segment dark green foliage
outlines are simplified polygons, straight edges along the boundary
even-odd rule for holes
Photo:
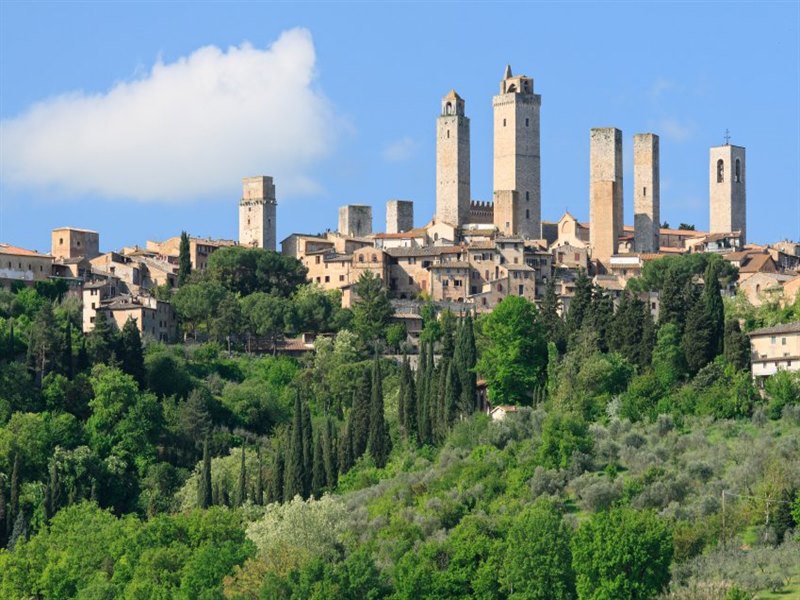
[[[571,335],[580,330],[588,316],[591,309],[592,299],[592,284],[591,280],[583,270],[580,270],[575,282],[574,295],[570,302],[566,317],[566,324],[568,332]]]
[[[750,370],[750,344],[748,336],[742,332],[738,320],[732,319],[725,322],[724,331],[724,339],[723,344],[725,360],[740,370]]]
[[[385,467],[391,448],[391,440],[387,428],[384,415],[384,405],[381,366],[377,355],[373,361],[371,398],[369,420],[369,431],[367,448],[376,466],[380,468]]]
[[[609,347],[612,351],[617,352],[632,364],[636,364],[643,368],[650,364],[652,349],[652,323],[646,304],[628,293],[623,293],[609,330],[610,334]]]
[[[707,304],[703,296],[698,294],[692,285],[691,291],[686,296],[688,311],[686,318],[685,329],[682,340],[682,346],[687,366],[690,373],[695,374],[713,359],[714,352],[713,327],[708,317]]]
[[[463,417],[472,413],[476,406],[476,379],[475,368],[477,361],[477,352],[474,333],[473,322],[471,316],[467,315],[462,322],[459,330],[453,359],[457,386],[456,409],[457,413]]]
[[[57,465],[55,461],[51,461],[49,479],[46,489],[45,502],[45,511],[47,518],[51,518],[56,512],[59,506],[60,492],[60,483],[58,477]]]
[[[62,348],[63,353],[61,362],[63,370],[68,379],[73,379],[75,372],[75,368],[72,344],[72,325],[71,321],[67,321],[64,333],[64,342]]]
[[[709,262],[704,275],[703,300],[705,304],[705,309],[709,330],[709,362],[723,352],[724,322],[724,308],[721,295],[719,280],[720,274],[719,261]]]
[[[208,437],[203,441],[203,452],[201,472],[198,487],[198,508],[208,508],[212,503],[212,490],[211,467],[211,459],[208,446]]]
[[[417,404],[415,386],[413,376],[408,358],[404,357],[400,373],[399,402],[398,417],[404,435],[409,439],[413,441],[417,441]]]
[[[330,489],[335,488],[338,478],[337,443],[335,426],[332,419],[329,416],[325,421],[325,426],[322,431],[322,447],[323,453],[322,457],[325,475],[325,485]]]
[[[284,451],[279,447],[275,452],[269,484],[268,499],[270,503],[283,501],[284,497],[285,463]]]
[[[394,312],[381,280],[370,270],[365,270],[352,288],[356,298],[353,303],[353,323],[354,329],[364,343],[372,347],[382,338],[387,325]]]
[[[353,447],[354,445],[352,429],[353,424],[352,420],[348,420],[340,437],[340,441],[338,449],[338,461],[339,473],[344,474],[348,472],[353,466],[355,459]]]
[[[550,276],[547,281],[543,298],[540,307],[540,311],[542,323],[547,340],[555,344],[561,354],[566,350],[566,325],[559,313],[561,307],[561,303],[557,293],[555,276]]]
[[[177,277],[178,277],[177,282],[179,286],[183,286],[186,282],[191,272],[190,239],[188,234],[184,231],[180,234],[179,253],[179,265]]]
[[[595,287],[593,291],[591,303],[586,313],[584,320],[584,325],[591,327],[593,331],[597,334],[597,341],[599,349],[605,353],[613,343],[609,338],[616,334],[616,329],[613,325],[615,319],[613,299],[600,287]],[[622,301],[619,306],[622,308]],[[623,301],[625,297],[623,294]]]
[[[98,310],[95,314],[95,318],[94,327],[87,336],[87,351],[91,364],[109,364],[116,355],[117,341],[117,336],[106,313]]]
[[[304,453],[302,403],[298,391],[295,401],[287,455],[285,471],[284,500],[288,501],[297,496],[305,497],[305,468]]]
[[[51,302],[44,302],[34,318],[29,331],[28,354],[28,364],[35,374],[36,380],[40,382],[50,371],[58,370],[63,356],[62,346],[64,337],[57,327]]]
[[[7,539],[10,539],[11,533],[19,512],[20,506],[19,500],[20,480],[20,458],[18,452],[14,458],[10,484],[10,496],[6,519],[7,535]]]
[[[119,353],[118,357],[122,370],[132,376],[140,385],[144,383],[145,377],[144,356],[140,334],[135,320],[129,317],[122,329],[119,341]]]
[[[589,436],[587,423],[580,417],[572,414],[551,413],[547,416],[542,425],[541,443],[538,450],[538,459],[540,464],[549,468],[565,468],[569,466],[575,453],[580,453],[586,455],[590,454],[592,449],[592,442]]]
[[[242,246],[232,246],[219,249],[209,256],[206,274],[212,280],[220,283],[230,292],[244,296],[257,292],[272,293],[286,297],[290,296],[305,282],[307,270],[299,260],[276,252],[257,248],[250,248]]]
[[[594,514],[589,520],[581,524],[572,541],[573,566],[576,574],[578,599],[602,599],[629,600],[652,598],[664,589],[669,581],[669,570],[673,552],[672,534],[667,525],[653,513],[625,508],[620,508]]]
[[[671,323],[677,327],[679,334],[683,334],[687,309],[687,299],[685,293],[690,281],[686,275],[680,274],[676,271],[667,271],[660,289],[659,320],[660,325]]]
[[[302,410],[301,416],[302,422],[302,447],[303,469],[303,497],[306,498],[310,495],[312,482],[314,455],[314,440],[309,406],[307,400],[301,404]]]
[[[315,440],[313,454],[313,461],[311,485],[311,495],[316,498],[320,498],[323,489],[327,486],[326,471],[324,463],[324,455],[322,439],[322,433],[315,435]]]
[[[370,370],[364,369],[360,375],[358,385],[354,393],[348,422],[349,434],[352,440],[352,456],[354,461],[366,451],[370,432],[371,405],[373,396],[372,389],[373,376]]]
[[[662,385],[666,387],[672,386],[681,380],[686,372],[686,367],[682,349],[680,336],[678,328],[674,323],[668,323],[661,326],[658,331],[656,344],[652,354],[652,368]]]
[[[235,506],[242,506],[245,502],[247,497],[246,480],[245,448],[244,442],[241,447],[241,458],[236,496],[235,501]]]

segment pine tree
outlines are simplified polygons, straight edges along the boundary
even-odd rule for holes
[[[116,354],[117,338],[107,317],[105,311],[97,310],[95,314],[94,328],[87,335],[87,346],[88,354],[92,364],[102,363],[106,364],[110,363]]]
[[[56,367],[63,354],[60,347],[61,337],[56,324],[51,302],[45,302],[37,312],[30,326],[28,337],[28,361],[29,367],[35,374],[38,384],[51,371]]]
[[[750,344],[748,336],[741,331],[739,323],[737,319],[732,319],[725,322],[724,339],[724,354],[726,361],[734,366],[737,370],[749,370],[750,366]]]
[[[242,506],[246,500],[246,466],[245,445],[243,441],[241,449],[241,456],[239,476],[237,490],[236,498],[235,502],[236,506]]]
[[[567,329],[570,335],[581,329],[588,314],[590,309],[592,298],[592,284],[591,280],[583,269],[581,269],[575,281],[574,295],[570,303],[566,318]]]
[[[712,329],[707,316],[705,299],[694,291],[689,293],[687,300],[689,308],[685,323],[685,329],[682,339],[682,346],[688,369],[691,374],[695,374],[709,362],[712,352]]]
[[[620,354],[630,362],[634,364],[640,364],[640,358],[644,322],[641,301],[633,297],[626,291],[620,299],[619,305],[615,314],[609,330],[610,349]]]
[[[283,502],[284,496],[285,463],[282,445],[275,452],[270,480],[270,486],[268,491],[269,503]]]
[[[335,431],[333,420],[329,416],[325,422],[325,427],[323,431],[323,457],[326,485],[330,491],[336,487],[338,478],[338,472]]]
[[[67,377],[71,381],[74,377],[74,361],[72,345],[72,323],[68,319],[65,328],[63,349],[62,366]]]
[[[141,336],[135,320],[129,317],[123,327],[119,340],[119,358],[122,370],[132,376],[140,385],[143,384],[145,375],[144,360]]]
[[[326,475],[323,456],[322,433],[320,432],[315,436],[315,440],[313,454],[312,479],[311,484],[311,495],[315,498],[320,498],[323,488],[327,486]]]
[[[198,484],[198,508],[208,508],[212,503],[212,488],[211,465],[211,459],[208,446],[208,437],[203,442],[203,452],[202,467]]]
[[[311,494],[311,490],[313,471],[314,449],[314,443],[312,425],[308,403],[306,400],[302,404],[302,433],[303,455],[303,479],[304,491],[303,495],[305,499]]]
[[[303,429],[302,406],[299,393],[298,391],[296,396],[287,457],[285,471],[284,500],[289,502],[297,495],[304,497],[304,482],[305,480],[303,450]]]
[[[710,261],[704,275],[704,281],[703,296],[710,334],[709,361],[713,359],[724,351],[724,310],[719,281],[719,261]]]
[[[382,377],[379,359],[376,354],[373,365],[372,378],[372,392],[370,416],[370,425],[368,441],[368,449],[377,467],[384,468],[390,451],[390,441],[384,417],[384,406],[382,386]]]
[[[350,421],[350,434],[352,437],[352,452],[354,461],[358,459],[366,450],[370,430],[371,402],[372,392],[371,388],[372,384],[371,371],[364,368],[359,382],[354,393],[352,406],[349,417]]]
[[[178,283],[179,286],[184,285],[191,271],[190,244],[190,240],[188,234],[184,231],[180,235],[179,256]]]

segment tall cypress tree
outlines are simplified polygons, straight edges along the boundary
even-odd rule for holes
[[[679,334],[683,334],[687,312],[687,284],[691,284],[686,278],[675,269],[668,269],[664,277],[664,282],[659,294],[659,325],[667,323],[674,323],[678,329]]]
[[[474,370],[477,362],[477,353],[472,316],[468,314],[464,321],[462,329],[462,345],[463,361],[460,367],[460,384],[461,392],[460,409],[463,414],[470,414],[475,410],[477,386],[477,376]]]
[[[311,493],[311,489],[313,472],[314,450],[314,444],[312,424],[308,402],[304,401],[302,404],[302,433],[303,455],[303,467],[304,497],[307,498]]]
[[[339,446],[339,456],[338,465],[340,474],[346,474],[352,467],[355,461],[353,447],[352,421],[349,419],[344,428]]]
[[[6,518],[7,520],[7,511],[5,491],[5,484],[4,477],[0,473],[0,548],[6,547],[5,546],[7,527]]]
[[[592,284],[591,280],[583,269],[580,269],[575,284],[574,295],[569,305],[566,317],[567,328],[570,335],[580,330],[589,312],[592,299]]]
[[[60,483],[58,479],[58,473],[55,459],[51,460],[48,484],[46,489],[45,506],[46,518],[51,519],[55,514],[58,508],[59,490]]]
[[[610,349],[620,354],[633,364],[639,364],[642,338],[644,323],[641,302],[626,291],[620,299],[619,305],[609,328]]]
[[[379,359],[376,354],[373,364],[372,377],[372,392],[370,416],[370,425],[368,441],[368,449],[377,467],[381,468],[385,466],[390,452],[390,442],[384,416],[384,406],[382,386],[382,377]]]
[[[119,341],[119,351],[122,370],[131,375],[140,385],[143,384],[145,375],[144,360],[141,336],[135,320],[129,317],[122,329]]]
[[[77,360],[77,372],[83,372],[89,368],[90,364],[86,344],[86,336],[82,334],[81,339],[81,344],[78,351]]]
[[[612,326],[612,322],[614,318],[614,306],[613,301],[609,295],[601,288],[596,286],[593,291],[592,296],[592,300],[584,320],[597,333],[599,350],[606,353],[609,349],[609,332]]]
[[[313,446],[313,461],[311,487],[311,495],[315,498],[320,498],[323,488],[327,486],[326,475],[323,456],[322,431],[315,436],[315,442]]]
[[[709,360],[713,359],[724,351],[724,310],[719,281],[719,261],[710,261],[704,273],[704,281],[703,296],[706,314],[709,326],[710,337]]]
[[[558,349],[562,354],[566,349],[565,328],[565,324],[559,313],[561,304],[558,296],[555,276],[551,276],[547,281],[540,309],[540,315],[543,327],[548,340],[556,344]]]
[[[455,419],[458,411],[458,400],[460,397],[460,388],[455,361],[450,361],[447,367],[445,379],[445,388],[443,404],[442,423],[444,435],[446,435]]]
[[[405,365],[408,359],[404,355],[399,374],[398,399],[398,422],[402,436],[407,437],[408,433],[406,427],[406,409],[405,405],[406,399],[406,388],[409,386],[406,377]]]
[[[745,370],[750,368],[751,349],[748,336],[741,331],[739,323],[737,319],[732,319],[725,322],[724,339],[724,354],[726,361],[733,365],[736,369]]]
[[[246,467],[245,444],[243,440],[241,451],[241,456],[239,476],[237,489],[236,500],[235,499],[236,506],[242,506],[246,500]]]
[[[440,444],[446,435],[447,427],[447,412],[445,392],[446,393],[448,371],[451,360],[442,356],[436,370],[435,385],[433,392],[434,404],[434,408],[431,415],[432,429],[435,441]]]
[[[331,490],[336,487],[338,479],[338,472],[335,429],[333,421],[330,417],[326,417],[325,426],[323,433],[323,458],[325,473],[325,479],[328,489]]]
[[[179,256],[178,283],[179,287],[185,283],[191,271],[190,244],[190,240],[188,234],[184,231],[180,235]]]
[[[370,426],[372,391],[372,372],[368,369],[364,369],[359,382],[354,393],[352,406],[349,417],[350,427],[350,434],[352,437],[352,453],[354,462],[366,451],[370,430]]]
[[[417,405],[415,385],[408,358],[403,362],[402,371],[402,376],[405,381],[403,392],[404,416],[403,428],[409,440],[416,441],[418,436],[417,425]]]
[[[707,317],[706,304],[703,296],[698,294],[696,290],[689,292],[687,299],[689,307],[685,323],[685,329],[682,339],[682,346],[688,369],[691,374],[695,374],[709,362],[712,351],[712,329]]]
[[[16,357],[16,340],[14,330],[14,321],[12,317],[9,322],[8,347],[6,351],[9,361],[14,361]]]
[[[74,361],[72,345],[72,323],[68,318],[65,328],[64,337],[62,365],[65,374],[70,381],[74,378]]]
[[[203,442],[203,452],[202,467],[198,484],[198,507],[203,508],[208,508],[212,503],[212,488],[211,465],[211,459],[208,446],[208,437]]]
[[[283,445],[282,443],[277,449],[273,460],[272,471],[269,483],[270,483],[268,491],[269,502],[282,502],[284,498],[285,463]]]
[[[17,453],[14,460],[12,471],[10,486],[10,498],[6,523],[7,525],[7,532],[10,537],[19,509],[19,486],[20,488],[19,475],[20,465],[19,454]]]
[[[305,476],[304,472],[303,441],[303,419],[302,414],[303,410],[299,392],[298,392],[295,399],[293,419],[290,434],[290,439],[285,471],[284,500],[289,502],[297,495],[304,497],[304,486]]]
[[[255,503],[260,506],[264,505],[264,484],[263,475],[262,452],[260,445],[257,450],[257,463],[258,469],[254,497]]]

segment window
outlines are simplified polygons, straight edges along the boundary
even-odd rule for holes
[[[408,284],[413,286],[414,282],[413,276],[409,276],[408,279]]]
[[[339,280],[340,282],[344,282],[345,280],[345,276],[343,275],[339,275]]]
[[[518,257],[515,256],[513,259],[513,263],[516,264],[518,264]]]
[[[529,201],[529,191],[526,191],[525,193],[525,197],[526,201]]]
[[[315,259],[315,264],[320,264],[321,257],[320,256],[316,256]]]
[[[781,341],[781,343],[784,347],[786,345],[787,339],[786,337],[783,337]]]
[[[442,281],[442,286],[444,287],[448,287],[449,285],[449,281],[446,279]]]
[[[364,257],[362,253],[360,256],[359,254],[359,263],[363,263],[364,261]]]
[[[776,336],[771,336],[771,344],[775,344],[777,340]]]
[[[574,252],[574,259],[576,262],[580,261],[580,255],[577,251],[575,254]]]
[[[643,187],[643,196],[646,197],[647,195],[647,188],[645,187]]]
[[[507,126],[506,125],[506,119],[503,119],[503,127]]]
[[[451,102],[447,102],[446,105],[445,115],[451,115],[452,113],[452,104]]]
[[[483,277],[487,280],[489,280],[489,272],[487,269],[485,272],[485,277]]]
[[[524,293],[524,287],[523,285],[519,285],[518,288],[518,295],[522,296]]]
[[[78,246],[76,247],[80,247],[81,245],[80,241],[77,241],[76,245]]]
[[[326,275],[324,279],[326,284],[330,282],[330,276]]]
[[[526,219],[530,219],[530,213],[529,209],[526,209]]]
[[[446,130],[446,136],[448,140],[450,137],[450,131],[448,130]]]
[[[461,287],[462,285],[462,280],[455,279],[453,283],[454,287]]]
[[[739,183],[741,182],[741,169],[740,160],[738,157],[735,162],[734,182]]]
[[[408,264],[415,264],[416,262],[416,258],[414,257],[409,257],[408,260]]]
[[[317,283],[321,283],[321,279],[320,277],[316,277],[315,280]]]
[[[525,126],[528,127],[529,125],[529,120],[527,117],[525,120]]]
[[[472,294],[476,294],[477,292],[477,286],[474,286],[474,285],[470,287],[470,293]]]
[[[721,158],[717,162],[717,183],[721,183],[724,182],[724,162]]]
[[[498,292],[502,292],[503,291],[503,287],[501,283],[498,283],[496,287],[496,288]]]
[[[90,322],[93,323],[95,322],[95,317],[90,317]]]

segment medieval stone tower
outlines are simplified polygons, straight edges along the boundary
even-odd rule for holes
[[[746,184],[745,147],[726,144],[710,148],[710,233],[726,233],[740,231],[742,244],[746,243]]]
[[[653,133],[634,134],[633,172],[634,184],[634,246],[636,252],[651,253],[659,251],[660,245],[659,235],[660,225],[660,185],[659,162],[659,137]]]
[[[514,211],[514,234],[536,239],[541,238],[540,144],[540,115],[541,96],[534,93],[534,83],[532,78],[512,75],[511,68],[507,65],[500,87],[500,93],[493,98],[494,123],[494,191],[517,191],[518,199]]]
[[[276,247],[276,197],[275,188],[272,177],[265,176],[243,177],[243,193],[239,205],[239,243],[244,246],[263,248],[274,251]]]
[[[615,128],[593,128],[591,132],[590,145],[590,243],[592,251],[592,257],[607,267],[609,258],[617,252],[618,239],[623,229],[623,186],[622,151],[622,132]]]
[[[413,221],[413,202],[408,200],[388,200],[386,206],[386,233],[401,233],[409,231],[414,228]]]
[[[460,226],[467,222],[470,208],[470,127],[469,120],[465,115],[465,101],[452,89],[442,100],[442,111],[437,123],[436,164],[436,221],[456,226]]]
[[[338,232],[343,236],[362,237],[372,234],[372,207],[368,205],[346,205],[339,208],[338,217]]]

